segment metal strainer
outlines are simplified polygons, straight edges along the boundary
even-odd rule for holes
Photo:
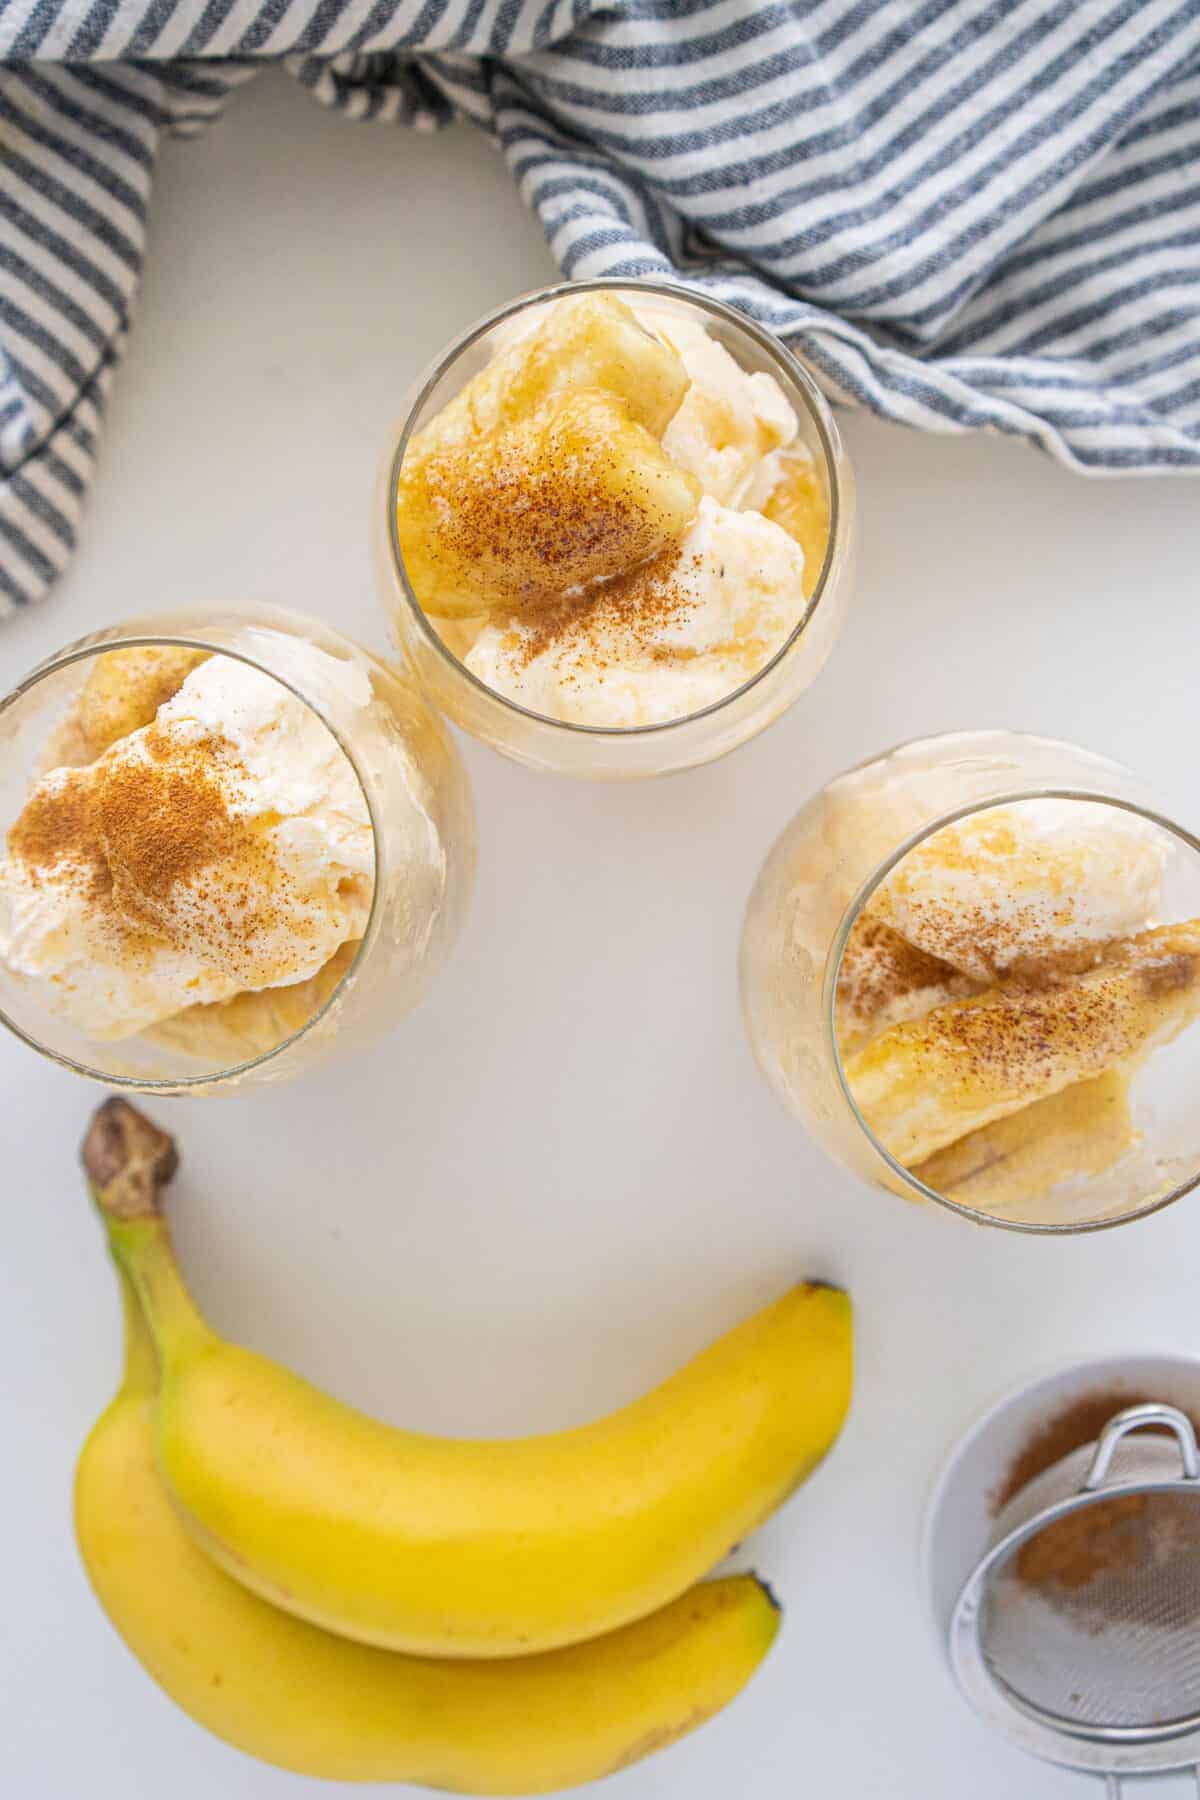
[[[1047,1760],[1106,1776],[1108,1795],[1120,1795],[1123,1776],[1192,1768],[1200,1791],[1200,1455],[1189,1418],[1172,1406],[1148,1404],[1128,1408],[1109,1421],[1097,1443],[1071,1454],[1025,1486],[998,1515],[987,1552],[959,1594],[949,1629],[949,1652],[958,1683],[977,1712],[1018,1746]]]

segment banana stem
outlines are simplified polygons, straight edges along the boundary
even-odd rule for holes
[[[175,1141],[122,1099],[112,1097],[96,1110],[81,1148],[81,1157],[95,1202],[106,1219],[127,1220],[162,1217],[161,1190],[171,1179],[179,1166]]]
[[[114,1097],[97,1109],[83,1143],[81,1157],[95,1203],[105,1224],[111,1252],[124,1281],[132,1284],[137,1312],[143,1315],[159,1351],[165,1358],[186,1339],[212,1335],[185,1286],[176,1262],[162,1208],[161,1191],[177,1171],[178,1157],[174,1141],[123,1100]],[[130,1315],[127,1309],[127,1353],[130,1348]]]

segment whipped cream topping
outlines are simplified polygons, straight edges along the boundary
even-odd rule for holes
[[[778,451],[797,439],[798,421],[779,384],[765,371],[747,372],[699,321],[667,306],[638,302],[631,307],[641,324],[678,352],[691,384],[661,440],[663,449],[677,466],[695,475],[705,494],[729,507],[763,506],[778,478]]]
[[[1155,921],[1168,854],[1162,831],[1133,814],[1098,802],[1037,798],[980,812],[941,830],[909,852],[872,898],[869,911],[918,949],[978,981],[990,981],[1023,964],[1085,954],[1088,948],[1141,931]]]
[[[685,716],[722,699],[769,661],[795,627],[801,601],[804,555],[789,534],[757,513],[736,511],[707,496],[700,501],[695,519],[674,551],[599,588],[582,609],[569,604],[558,615],[530,620],[487,624],[466,656],[466,666],[492,689],[534,712],[571,723],[616,727],[642,726]]]
[[[277,680],[235,658],[216,653],[191,672],[152,723],[121,738],[89,765],[54,769],[39,778],[9,836],[9,856],[0,867],[0,958],[17,974],[38,983],[51,1009],[94,1040],[115,1040],[135,1034],[193,1005],[308,979],[367,926],[374,881],[374,840],[365,799],[348,758],[316,714]],[[347,702],[367,707],[373,696],[364,673],[304,645],[305,669],[325,673]]]

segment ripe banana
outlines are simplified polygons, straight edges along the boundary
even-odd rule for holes
[[[806,1284],[734,1330],[643,1400],[593,1425],[556,1435],[503,1442],[446,1440],[393,1430],[350,1410],[266,1359],[221,1341],[198,1314],[175,1263],[157,1193],[172,1166],[173,1145],[125,1103],[111,1100],[97,1113],[83,1156],[117,1261],[135,1283],[163,1368],[155,1437],[160,1471],[195,1538],[240,1581],[290,1611],[364,1642],[442,1656],[507,1656],[576,1643],[645,1615],[681,1594],[781,1503],[832,1446],[849,1402],[852,1358],[850,1300],[831,1288]]]
[[[114,1626],[159,1686],[196,1722],[253,1757],[305,1775],[348,1781],[404,1781],[470,1794],[532,1796],[596,1779],[676,1740],[724,1707],[750,1679],[775,1637],[779,1615],[766,1590],[750,1576],[705,1583],[649,1618],[582,1646],[506,1663],[411,1658],[346,1641],[271,1607],[224,1574],[194,1545],[171,1505],[154,1466],[153,1423],[158,1371],[154,1345],[125,1280],[126,1366],[122,1389],[94,1428],[78,1463],[75,1493],[76,1536],[92,1586]]]

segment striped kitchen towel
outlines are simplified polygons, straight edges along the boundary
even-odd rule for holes
[[[989,428],[1031,440],[1075,468],[1096,472],[1200,470],[1200,0],[523,0],[4,0],[0,16],[0,607],[35,599],[69,559],[98,441],[103,405],[129,329],[144,248],[148,197],[161,136],[198,133],[263,60],[280,61],[321,100],[353,118],[428,127],[463,114],[494,134],[567,275],[675,274],[742,307],[786,338],[835,393],[909,425],[945,432]]]

